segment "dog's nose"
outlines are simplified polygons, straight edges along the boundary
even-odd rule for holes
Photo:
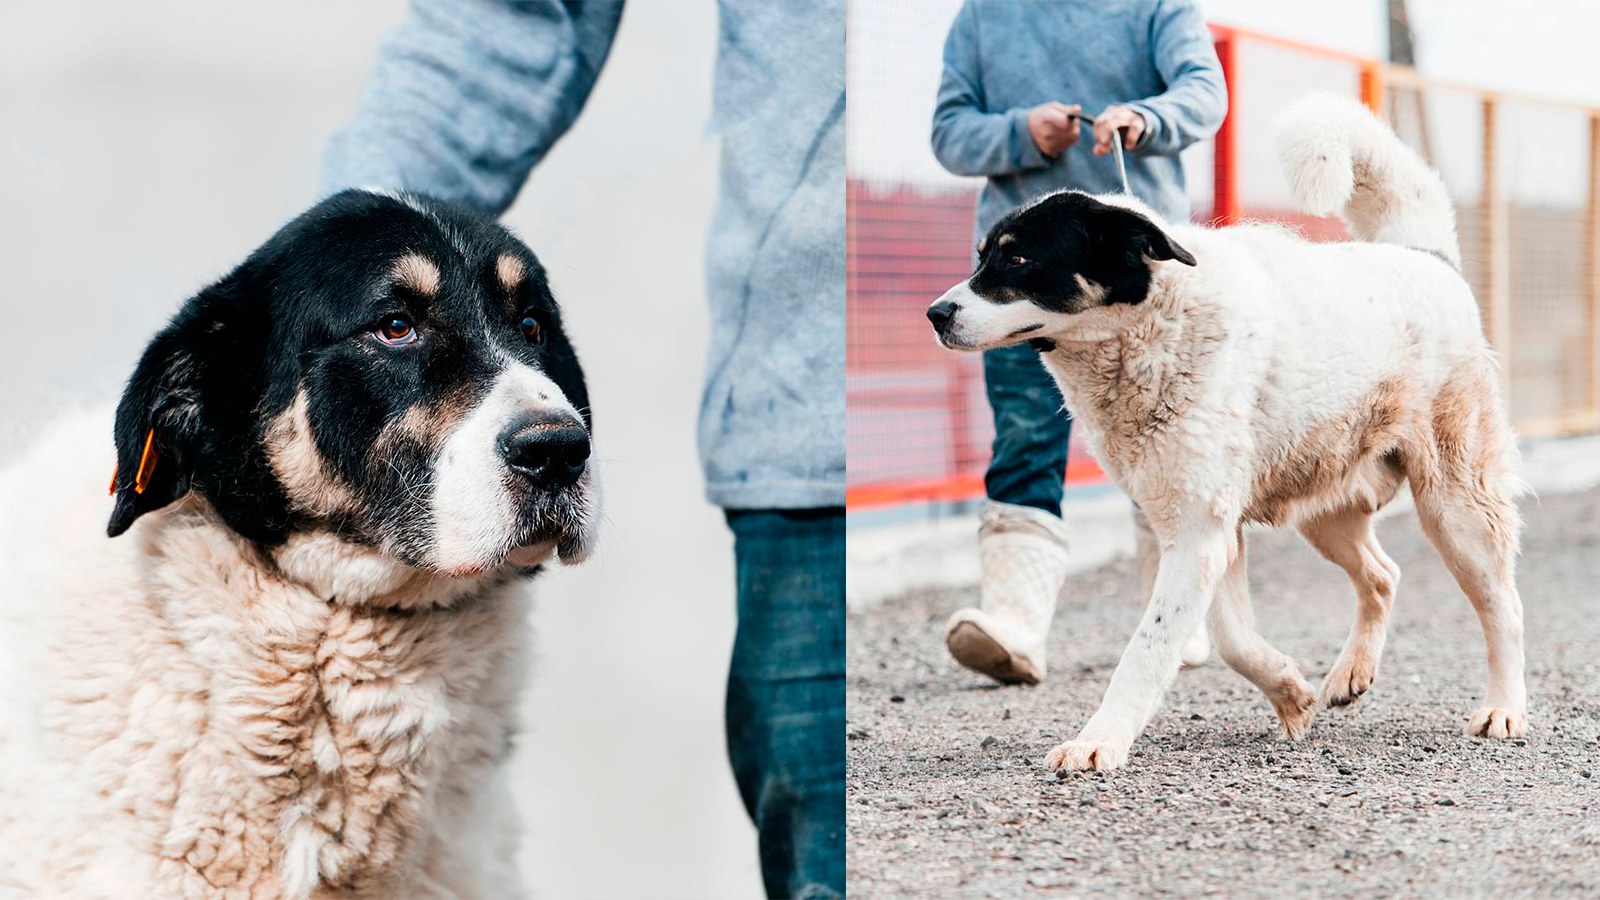
[[[574,484],[584,472],[590,452],[590,443],[587,431],[575,420],[567,416],[547,417],[521,419],[500,435],[500,444],[503,457],[511,469],[527,477],[540,487],[565,487]]]
[[[943,331],[953,318],[957,310],[957,305],[952,301],[944,300],[935,303],[929,307],[926,313],[928,319],[937,330]]]

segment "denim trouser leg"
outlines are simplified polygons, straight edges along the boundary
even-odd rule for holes
[[[833,509],[727,511],[727,520],[735,535],[738,623],[728,685],[726,720],[729,756],[744,803],[758,829],[763,877],[769,897],[817,898],[843,896],[845,875],[844,762],[845,697],[844,692],[844,511]]]
[[[1040,509],[1059,516],[1064,488],[1071,423],[1056,384],[1040,363],[1038,351],[1024,344],[983,352],[986,393],[994,418],[995,434],[991,461],[985,476],[986,495],[993,500]]]

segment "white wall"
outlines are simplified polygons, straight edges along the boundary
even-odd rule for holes
[[[515,769],[525,828],[522,863],[536,894],[546,897],[753,897],[761,893],[753,834],[737,799],[722,744],[721,706],[733,621],[731,541],[718,511],[703,502],[693,430],[707,330],[700,261],[716,183],[715,144],[705,139],[716,25],[713,4],[634,4],[627,12],[607,69],[579,123],[542,166],[506,219],[546,263],[589,376],[609,522],[595,560],[544,578],[535,623],[539,652]],[[404,12],[395,1],[363,4],[0,4],[0,337],[0,464],[15,457],[29,433],[60,404],[113,396],[151,333],[195,290],[221,274],[312,200],[321,143],[350,115],[381,36]]]

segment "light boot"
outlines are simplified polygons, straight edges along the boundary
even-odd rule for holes
[[[1153,590],[1160,559],[1159,544],[1142,510],[1134,506],[1135,546],[1134,566],[1140,577],[1147,603],[1153,598]],[[1197,631],[1187,639],[1181,650],[1181,660],[1185,667],[1196,667],[1202,665],[1209,659],[1211,647],[1205,622],[1203,618]]]
[[[1057,517],[1038,509],[990,500],[983,506],[979,536],[982,576],[980,607],[958,609],[947,622],[946,643],[953,657],[964,666],[1006,683],[1037,684],[1046,675],[1046,639],[1069,564],[1065,524]]]

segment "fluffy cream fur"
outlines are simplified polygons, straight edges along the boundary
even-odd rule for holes
[[[328,535],[301,535],[268,559],[258,557],[193,496],[142,519],[122,538],[103,537],[110,504],[103,485],[112,465],[109,410],[68,416],[0,480],[0,701],[0,896],[103,898],[505,897],[521,895],[513,862],[518,830],[510,800],[496,773],[509,752],[525,643],[527,601],[500,572],[469,580],[434,577]]]

